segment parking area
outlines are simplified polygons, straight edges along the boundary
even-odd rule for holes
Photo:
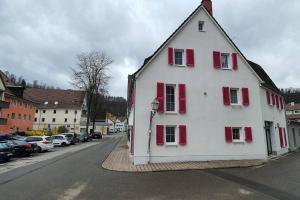
[[[102,141],[107,139],[105,138],[104,138],[100,140],[94,140],[89,142],[83,143],[76,143],[75,145],[71,145],[63,147],[55,147],[49,151],[48,151],[41,153],[34,153],[29,156],[23,157],[13,158],[8,162],[0,163],[0,174],[10,171],[17,168],[27,166],[33,164],[50,159],[60,156],[67,153],[71,153],[82,150],[89,147],[99,144]]]

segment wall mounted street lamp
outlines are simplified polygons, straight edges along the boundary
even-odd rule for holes
[[[151,140],[152,126],[152,122],[153,118],[155,115],[159,107],[159,102],[156,98],[152,101],[151,106],[152,110],[150,112],[150,118],[149,129],[148,134],[149,132],[148,141],[148,152],[149,156],[148,163],[150,163],[150,154],[151,150],[150,152]]]

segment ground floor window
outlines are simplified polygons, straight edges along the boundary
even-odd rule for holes
[[[242,137],[241,134],[242,136],[241,129],[242,128],[240,128],[234,127],[236,128],[232,128],[232,131],[233,141],[238,141],[236,142],[241,141],[242,141]]]
[[[175,135],[176,136],[175,132],[175,128],[177,127],[174,126],[166,126],[166,144],[174,144],[176,143],[176,139]]]

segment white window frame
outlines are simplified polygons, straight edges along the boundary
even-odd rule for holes
[[[175,125],[166,125],[165,128],[165,134],[164,139],[165,137],[164,141],[165,139],[165,144],[168,146],[177,146],[178,144],[178,135],[177,126]],[[167,142],[167,128],[174,128],[174,135],[175,141],[173,142]]]
[[[201,32],[205,32],[206,31],[204,27],[205,23],[205,22],[200,20],[199,22],[198,20],[198,31]],[[200,24],[202,27],[202,29],[200,29]]]
[[[177,101],[178,97],[177,86],[176,84],[166,84],[165,87],[165,92],[164,96],[165,100],[165,107],[164,109],[166,114],[176,114],[178,111],[177,112],[178,108],[177,110],[178,99]],[[173,87],[174,89],[174,111],[167,111],[167,87]]]
[[[232,70],[232,63],[230,57],[230,53],[227,53],[221,52],[220,57],[221,65],[221,69],[226,70]],[[222,56],[226,56],[225,55],[227,56],[227,64],[228,66],[227,67],[223,67],[222,64]]]
[[[241,105],[240,90],[239,88],[230,88],[229,91],[230,105]],[[237,91],[237,103],[232,103],[231,98],[231,91],[233,90]]]
[[[243,132],[241,127],[232,127],[232,138],[234,143],[241,143],[245,142],[244,133],[245,132]],[[238,139],[234,139],[234,130],[238,130],[237,129],[239,130],[239,134],[240,138]]]
[[[184,67],[186,62],[185,55],[186,53],[184,49],[174,49],[174,65],[177,66]],[[176,64],[176,52],[182,52],[182,64],[180,65],[181,64]]]

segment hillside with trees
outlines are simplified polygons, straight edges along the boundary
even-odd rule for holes
[[[300,88],[287,88],[285,89],[281,89],[281,91],[284,97],[286,104],[293,102],[298,103],[300,103]]]

